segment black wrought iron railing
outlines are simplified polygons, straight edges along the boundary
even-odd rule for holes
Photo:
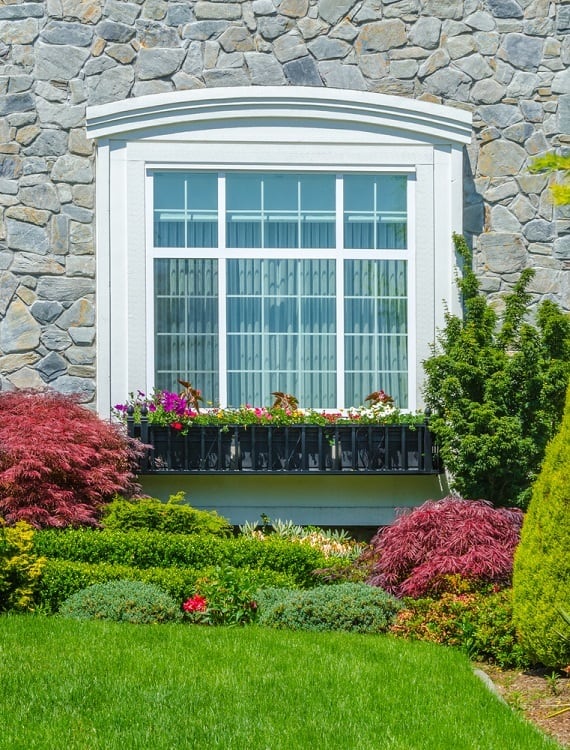
[[[369,425],[351,424],[324,426],[305,424],[283,427],[267,425],[234,425],[226,426],[194,425],[184,434],[170,427],[152,425],[144,416],[137,424],[130,415],[127,419],[129,436],[138,438],[149,447],[141,461],[140,473],[244,473],[270,474],[275,473],[334,473],[435,474],[441,471],[437,448],[427,424],[413,425]]]

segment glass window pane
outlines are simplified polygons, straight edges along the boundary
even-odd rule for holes
[[[227,174],[226,179],[226,242],[228,247],[235,248],[257,248],[262,247],[262,183],[261,176],[256,174]]]
[[[231,248],[256,248],[261,247],[274,249],[331,248],[335,247],[335,175],[259,174],[229,174],[226,179],[227,205],[227,246]]]
[[[227,302],[227,330],[231,333],[244,333],[261,332],[262,328],[262,302],[260,298],[250,298],[246,296],[244,297],[228,297]]]
[[[334,248],[336,243],[335,220],[335,175],[303,175],[300,179],[300,208],[302,225],[301,248]]]
[[[345,336],[344,340],[345,358],[345,405],[360,405],[371,391],[382,389],[394,398],[398,406],[405,409],[408,403],[407,382],[408,373],[407,334],[406,261],[356,260],[345,262]]]
[[[296,217],[298,205],[298,176],[291,174],[268,174],[262,177],[263,182],[264,198],[264,208],[267,212],[276,211],[289,211]]]
[[[346,175],[344,179],[344,225],[345,247],[349,249],[404,249],[407,245],[407,179],[405,175]]]
[[[165,173],[155,173],[153,177],[154,197],[154,208],[158,209],[185,210],[185,188],[186,174],[179,172],[167,172]]]
[[[154,242],[156,247],[216,247],[218,238],[217,223],[217,174],[207,173],[158,172],[153,177],[154,201]]]
[[[231,294],[228,298],[228,390],[229,404],[234,407],[244,403],[268,404],[272,402],[271,392],[279,390],[296,395],[302,405],[329,408],[335,407],[336,357],[335,261],[311,260],[260,259],[256,260],[228,260],[227,265],[227,278],[231,280]],[[260,286],[247,281],[252,274],[261,279]],[[317,287],[322,294],[316,296],[310,292]],[[313,390],[307,390],[307,383],[312,383]],[[305,377],[311,371],[311,378]]]
[[[156,387],[176,392],[180,390],[179,379],[188,380],[201,390],[207,400],[217,402],[219,393],[218,372],[217,260],[191,259],[154,259],[155,294],[155,383]]]

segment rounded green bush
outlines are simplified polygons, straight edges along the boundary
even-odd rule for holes
[[[59,612],[63,617],[81,620],[108,620],[141,624],[160,623],[182,620],[182,613],[179,604],[158,586],[137,581],[119,580],[93,585],[74,594],[63,602]]]
[[[124,531],[159,531],[178,534],[212,534],[216,536],[229,536],[233,529],[228,520],[216,512],[196,509],[184,503],[184,492],[171,496],[167,502],[154,498],[140,498],[126,499],[118,497],[103,508],[102,524],[105,529]]]
[[[570,614],[570,392],[569,386],[563,419],[558,433],[548,446],[540,474],[535,483],[529,508],[523,523],[520,543],[515,556],[513,579],[513,618],[523,646],[532,660],[550,667],[564,667],[570,664],[570,627],[563,617]]]
[[[350,582],[326,586],[320,586],[310,590],[289,590],[271,589],[258,592],[257,598],[259,617],[259,624],[276,628],[299,630],[326,631],[332,630],[365,633],[382,633],[388,630],[402,604],[394,597],[380,589],[366,584]]]

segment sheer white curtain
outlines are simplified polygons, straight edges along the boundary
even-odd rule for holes
[[[282,391],[295,394],[303,406],[335,407],[336,399],[336,345],[335,262],[331,260],[310,260],[257,259],[227,261],[227,332],[228,402],[232,407],[243,403],[268,404],[273,391]]]
[[[155,306],[155,387],[173,391],[181,390],[177,379],[189,380],[203,391],[207,398],[217,400],[219,389],[218,292],[218,261],[214,259],[154,259]]]
[[[348,260],[344,262],[345,272],[345,360],[346,364],[345,387],[345,400],[347,404],[360,404],[373,391],[382,389],[389,394],[402,406],[408,403],[407,381],[408,359],[407,322],[407,262],[398,260]]]

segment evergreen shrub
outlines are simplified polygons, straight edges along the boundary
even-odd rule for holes
[[[141,568],[162,567],[178,567],[200,569],[210,566],[244,567],[285,573],[293,577],[297,586],[306,587],[315,585],[315,581],[312,570],[331,564],[331,559],[325,558],[321,552],[313,547],[277,538],[262,540],[241,537],[235,538],[222,538],[211,535],[170,534],[165,532],[137,531],[124,532],[108,530],[80,529],[52,530],[48,529],[37,532],[34,541],[35,552],[47,557],[90,563],[104,562]]]
[[[9,610],[22,611],[33,609],[34,599],[45,562],[44,558],[38,557],[33,551],[33,543],[34,529],[28,523],[21,521],[8,528],[0,518],[0,612]]]
[[[21,392],[0,392],[0,513],[9,525],[23,519],[36,527],[59,527],[87,525],[97,525],[100,508],[118,492],[132,494],[139,488],[135,481],[136,459],[141,445],[126,437],[122,428],[104,421],[70,397],[56,393]]]
[[[447,313],[444,327],[430,357],[423,363],[426,374],[425,402],[434,411],[429,423],[438,440],[442,459],[451,476],[453,490],[465,498],[486,498],[496,505],[517,505],[524,509],[528,503],[531,485],[539,470],[547,443],[556,432],[564,406],[564,396],[570,373],[570,319],[551,300],[545,299],[536,310],[535,323],[529,323],[531,296],[526,290],[535,271],[529,268],[523,271],[511,294],[504,296],[505,309],[501,322],[486,296],[480,295],[478,279],[471,268],[471,254],[463,238],[456,235],[454,239],[457,251],[464,261],[464,273],[458,284],[464,303],[464,318]]]
[[[548,446],[541,472],[534,486],[530,505],[524,520],[520,543],[515,556],[513,587],[514,597],[514,619],[523,645],[532,660],[550,667],[567,667],[570,663],[570,627],[561,613],[570,611],[570,390],[569,386],[564,415],[559,432]]]
[[[61,616],[72,619],[83,620],[107,620],[137,624],[148,624],[181,621],[182,612],[179,604],[158,586],[138,581],[117,580],[91,586],[73,595],[64,601],[60,609]]]
[[[380,529],[371,541],[370,548],[365,554],[373,559],[373,568],[368,583],[382,588],[399,597],[424,597],[448,590],[450,577],[458,576],[471,583],[472,588],[494,584],[504,587],[510,585],[511,580],[514,552],[519,539],[523,513],[517,508],[493,508],[491,504],[483,501],[465,500],[452,496],[436,501],[429,500],[417,508],[403,512],[391,526]]]
[[[137,498],[129,499],[118,497],[103,508],[102,519],[103,527],[110,530],[129,531],[146,530],[185,534],[213,534],[219,536],[227,536],[231,534],[233,528],[229,521],[214,511],[199,510],[183,503],[185,493],[181,492],[171,496],[167,502],[154,498]]]
[[[333,630],[363,633],[383,633],[387,631],[402,605],[396,598],[381,590],[362,583],[343,583],[331,585],[321,586],[305,591],[288,591],[273,589],[257,592],[258,620],[260,625],[282,629],[325,631]]]

